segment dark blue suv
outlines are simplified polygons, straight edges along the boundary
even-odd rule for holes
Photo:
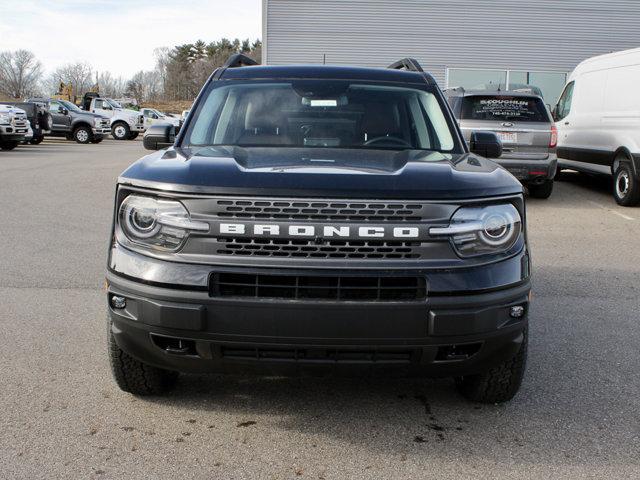
[[[108,265],[109,351],[114,378],[123,390],[140,395],[161,393],[174,384],[179,372],[250,372],[272,374],[313,374],[326,371],[455,377],[462,393],[475,401],[499,402],[511,399],[520,386],[526,361],[530,270],[522,186],[511,174],[485,157],[499,157],[502,145],[494,133],[473,132],[467,145],[436,82],[413,59],[404,59],[385,69],[329,66],[260,66],[239,54],[215,71],[203,88],[177,138],[171,125],[153,125],[144,136],[145,148],[159,150],[135,162],[118,179]]]

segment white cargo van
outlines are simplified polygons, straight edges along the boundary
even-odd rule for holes
[[[572,169],[588,173],[614,176],[613,191],[615,199],[620,205],[631,206],[640,202],[640,48],[593,57],[579,64],[570,76],[563,92],[553,112],[558,132],[558,169]]]

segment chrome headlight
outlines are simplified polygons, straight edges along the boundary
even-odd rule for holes
[[[209,223],[192,221],[186,208],[178,201],[159,199],[137,195],[128,195],[121,204],[118,213],[118,226],[116,234],[119,241],[124,244],[128,242],[160,250],[175,250],[179,248],[187,237],[190,231],[200,231],[205,232],[209,231]]]
[[[522,229],[520,213],[512,204],[499,204],[480,207],[463,207],[457,210],[453,216],[448,227],[440,228],[430,228],[429,233],[434,236],[445,236],[449,237],[458,255],[462,257],[471,257],[481,255],[502,253],[512,248],[520,236]]]
[[[0,114],[0,124],[10,124],[12,116],[8,114]]]

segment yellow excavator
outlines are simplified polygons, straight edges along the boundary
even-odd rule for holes
[[[74,96],[73,86],[71,83],[65,84],[64,82],[60,82],[58,89],[58,91],[51,97],[58,100],[65,100],[77,104],[77,98],[75,94]],[[96,83],[90,90],[91,93],[99,94],[99,87]]]
[[[52,97],[57,100],[64,100],[74,102],[73,87],[71,83],[67,84],[60,82],[58,90]]]

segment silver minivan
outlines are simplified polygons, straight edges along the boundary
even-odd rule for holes
[[[465,90],[461,87],[446,90],[445,95],[468,143],[472,132],[482,130],[495,132],[503,143],[503,156],[493,160],[509,171],[527,187],[531,196],[538,198],[547,198],[551,195],[557,164],[556,148],[557,140],[557,132],[549,110],[540,96],[532,93],[509,91]]]

